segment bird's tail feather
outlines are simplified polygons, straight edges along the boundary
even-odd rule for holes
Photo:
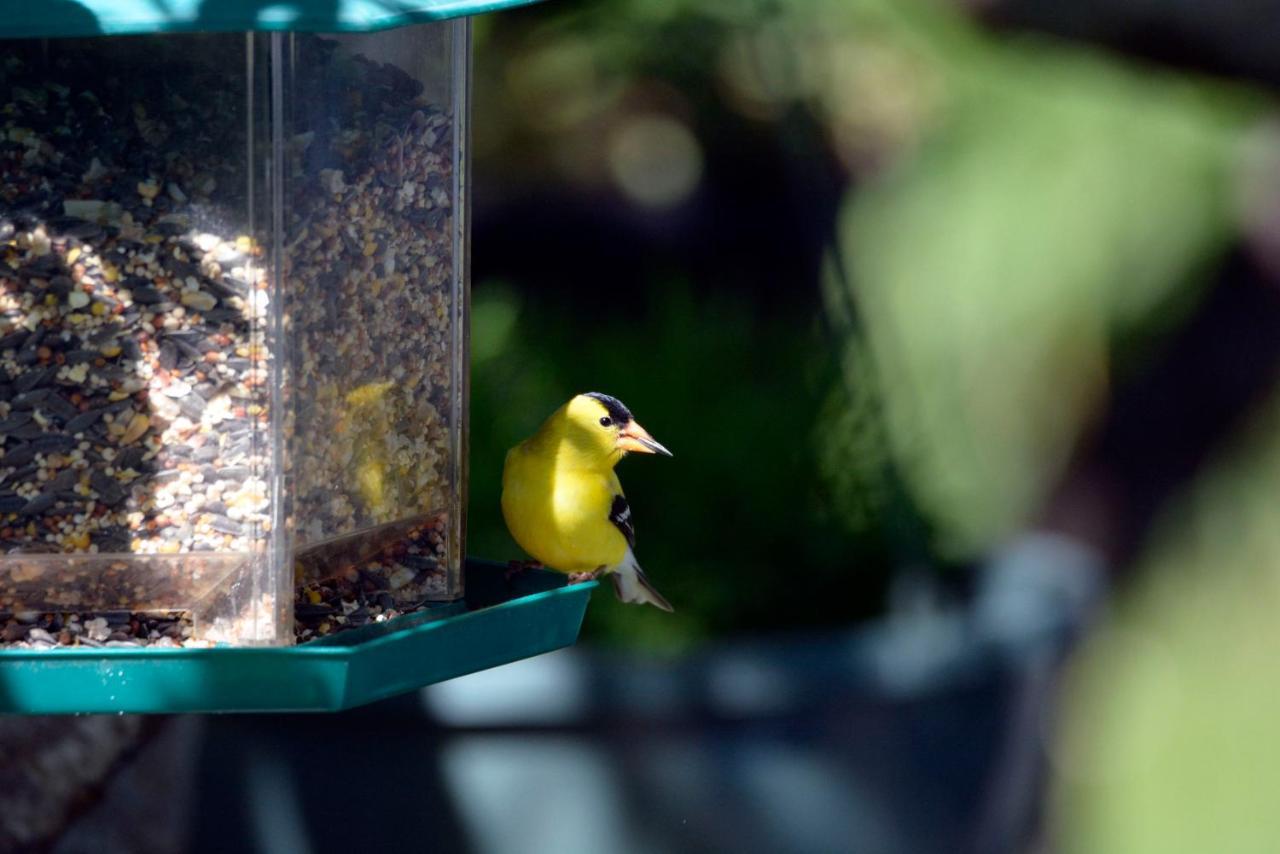
[[[668,612],[674,612],[673,606],[655,588],[641,569],[638,563],[628,550],[627,559],[610,576],[617,596],[621,601],[634,604],[650,604]]]

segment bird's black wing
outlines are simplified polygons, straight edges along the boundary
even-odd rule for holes
[[[629,546],[635,549],[635,532],[631,517],[631,509],[624,495],[619,494],[614,497],[609,516],[610,520],[621,530]]]

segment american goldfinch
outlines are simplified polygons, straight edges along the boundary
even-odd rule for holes
[[[667,611],[674,609],[650,583],[633,554],[635,535],[630,508],[613,468],[628,452],[672,454],[648,434],[619,399],[595,392],[577,395],[552,414],[535,434],[510,450],[505,461],[501,504],[506,524],[517,543],[543,566],[574,575],[609,575],[620,600],[637,604],[648,603]]]

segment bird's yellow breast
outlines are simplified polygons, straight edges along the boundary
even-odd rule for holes
[[[517,543],[535,559],[547,566],[565,572],[587,572],[621,563],[626,551],[626,539],[608,517],[614,497],[622,491],[613,470],[598,471],[557,464],[557,457],[531,453],[524,444],[508,452],[504,469],[502,507],[506,522]]]

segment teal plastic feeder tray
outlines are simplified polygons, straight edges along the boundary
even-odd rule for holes
[[[42,651],[15,649],[0,651],[0,712],[38,714],[126,712],[131,713],[311,711],[338,711],[403,693],[420,687],[572,644],[576,639],[594,582],[566,586],[566,576],[542,570],[529,570],[507,581],[504,565],[472,561],[467,563],[467,599],[292,647],[208,649],[114,648],[110,649],[71,648]]]
[[[286,4],[132,0],[2,1],[0,7],[0,622],[8,646],[3,665],[12,708],[52,711],[340,707],[569,642],[578,629],[580,591],[543,593],[497,605],[464,589],[469,273],[469,16],[520,2],[300,0]],[[108,693],[79,688],[61,700],[20,690],[26,675],[46,671],[73,686],[95,671]],[[504,637],[476,640],[490,622]]]

